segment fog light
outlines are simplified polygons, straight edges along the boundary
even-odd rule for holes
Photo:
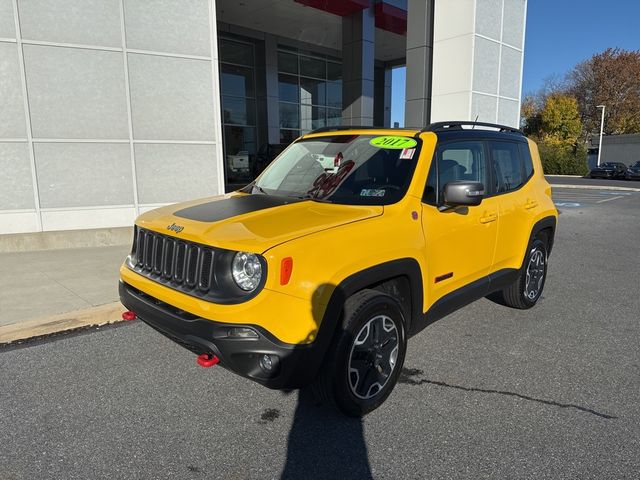
[[[270,355],[265,354],[260,357],[260,366],[264,371],[268,373],[272,371],[273,367],[273,361]]]
[[[252,339],[256,339],[259,337],[258,333],[254,330],[250,328],[242,327],[233,327],[228,330],[227,334],[229,338]]]

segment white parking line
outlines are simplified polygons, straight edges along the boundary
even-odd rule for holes
[[[606,198],[602,200],[595,202],[598,203],[602,203],[618,199],[625,198],[622,196],[614,196],[616,197],[612,197]]]

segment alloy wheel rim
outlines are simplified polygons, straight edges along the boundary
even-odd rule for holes
[[[528,265],[527,265],[524,295],[530,300],[535,300],[540,294],[544,280],[546,271],[546,257],[542,249],[536,247],[531,253]]]
[[[360,330],[355,337],[350,352],[348,366],[348,382],[352,393],[358,398],[365,400],[370,399],[382,391],[389,380],[396,366],[399,348],[399,335],[395,322],[389,317],[385,315],[379,315],[370,319]]]

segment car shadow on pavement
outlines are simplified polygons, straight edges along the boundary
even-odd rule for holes
[[[307,388],[298,391],[298,401],[291,429],[288,436],[287,457],[281,476],[283,480],[307,478],[322,479],[356,478],[361,479],[372,479],[366,444],[363,433],[362,419],[347,417],[328,407],[317,403],[312,392]]]
[[[362,419],[345,416],[327,402],[320,401],[309,385],[297,391],[298,400],[291,428],[288,437],[286,462],[281,475],[281,479],[299,479],[303,478],[326,479],[354,478],[363,479],[373,479],[369,463],[367,448],[364,436]],[[312,313],[316,326],[320,326],[327,310],[333,311],[331,304],[342,306],[346,296],[340,288],[328,283],[318,286],[312,297]],[[339,318],[337,328],[341,328]]]

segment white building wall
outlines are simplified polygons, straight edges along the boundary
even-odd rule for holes
[[[214,0],[193,0],[177,2],[166,0],[0,0],[0,186],[0,234],[125,226],[131,225],[136,215],[155,206],[224,192],[220,119],[216,25]]]
[[[519,126],[523,61],[527,0],[436,0],[435,7],[432,96],[432,121],[461,120],[474,120]]]

